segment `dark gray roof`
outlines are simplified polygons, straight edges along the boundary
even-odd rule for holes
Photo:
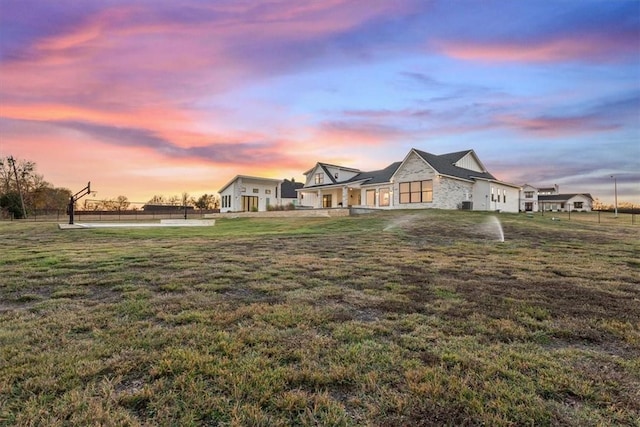
[[[492,180],[496,179],[494,176],[487,172],[479,172],[458,167],[453,164],[473,150],[469,150],[441,155],[436,155],[415,149],[413,150],[419,155],[440,174],[469,180],[476,178],[482,178]]]
[[[285,178],[281,184],[281,193],[280,198],[297,198],[296,188],[297,189],[303,188],[304,184],[300,182],[291,181],[286,179]]]
[[[383,169],[369,172],[362,172],[357,175],[351,179],[346,182],[353,182],[366,181],[362,184],[375,184],[389,182],[389,181],[402,162],[395,162]]]
[[[538,196],[538,200],[542,202],[561,202],[566,201],[576,196],[584,196],[592,200],[594,198],[588,193],[569,193],[565,194],[541,195]]]
[[[470,180],[478,178],[492,180],[497,180],[494,176],[487,172],[479,172],[455,166],[454,164],[473,150],[468,150],[440,155],[436,155],[419,150],[412,149],[435,169],[438,174],[445,175]],[[359,182],[364,185],[385,183],[389,181],[402,163],[399,161],[391,164],[385,168],[380,170],[359,173],[349,180],[337,182],[327,169],[327,164],[318,163],[328,175],[332,182],[331,183],[307,186],[307,188],[328,186],[338,184],[345,184]]]

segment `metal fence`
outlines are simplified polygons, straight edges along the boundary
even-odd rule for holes
[[[640,225],[640,215],[635,213],[618,213],[617,216],[614,212],[602,211],[580,212],[559,212],[547,211],[545,212],[525,213],[528,215],[539,217],[547,217],[551,219],[574,221],[582,221],[603,224],[635,225]]]
[[[74,222],[93,221],[107,221],[111,222],[120,221],[148,221],[164,219],[202,219],[208,214],[220,212],[217,210],[194,210],[192,209],[185,212],[176,210],[168,212],[147,212],[140,210],[100,211],[80,211],[76,210],[74,213]],[[20,219],[20,221],[65,222],[70,220],[66,210],[38,210],[30,213],[26,219]],[[14,220],[10,216],[2,219],[5,220]]]

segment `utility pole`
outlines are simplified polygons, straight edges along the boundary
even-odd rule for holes
[[[17,188],[20,197],[22,210],[23,212],[23,218],[27,218],[27,215],[24,203],[24,200],[20,185],[20,182],[18,178],[17,169],[15,164],[15,160],[11,155],[8,159],[8,160],[11,164],[14,172]]]
[[[615,176],[613,175],[611,175],[611,179],[612,177],[614,181],[614,204],[615,213],[614,215],[616,219],[618,216],[618,212],[617,193],[617,180]]]

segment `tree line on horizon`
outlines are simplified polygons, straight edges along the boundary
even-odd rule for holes
[[[0,217],[20,219],[39,212],[44,212],[48,213],[64,211],[66,214],[72,193],[69,188],[57,187],[45,180],[44,176],[36,172],[36,162],[22,159],[15,159],[11,156],[0,158]],[[185,192],[179,196],[154,195],[146,204],[152,205],[189,206],[202,210],[210,210],[219,208],[220,203],[219,196],[212,194],[204,194],[196,198]],[[114,198],[98,200],[85,199],[81,201],[80,207],[76,204],[75,209],[99,211],[138,210],[126,196],[120,195]]]

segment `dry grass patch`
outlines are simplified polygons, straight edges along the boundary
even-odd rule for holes
[[[298,219],[226,219],[206,228],[102,229],[61,232],[51,224],[0,223],[0,240],[5,248],[0,263],[0,425],[470,425],[634,425],[640,417],[640,274],[637,261],[640,237],[637,227],[561,221],[515,215],[499,215],[507,241],[498,244],[486,213],[417,211],[381,213],[362,217]]]

